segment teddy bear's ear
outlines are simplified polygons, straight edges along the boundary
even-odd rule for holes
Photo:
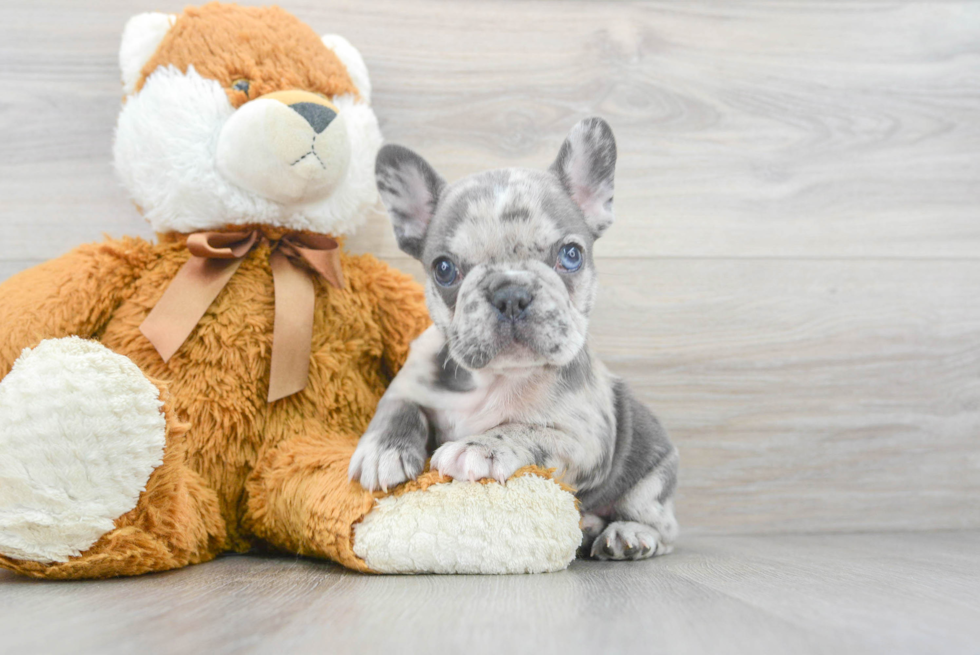
[[[336,34],[323,35],[322,40],[325,46],[334,52],[344,65],[360,96],[366,103],[370,104],[371,86],[367,68],[359,51],[345,38]]]
[[[143,68],[150,59],[176,19],[176,15],[160,13],[142,13],[129,18],[123,32],[119,58],[125,96],[132,94],[140,77]]]

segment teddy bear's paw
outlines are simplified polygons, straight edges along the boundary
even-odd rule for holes
[[[115,353],[96,342],[70,337],[43,341],[33,349],[26,349],[0,384],[0,555],[45,563],[62,562],[85,551],[114,526],[114,520],[134,508],[152,471],[162,462],[166,428],[159,391],[129,358]]]
[[[534,573],[563,570],[571,562],[582,539],[579,511],[573,494],[553,480],[534,474],[519,474],[502,485],[495,482],[477,483],[458,481],[436,484],[379,499],[374,509],[355,527],[354,552],[373,570],[385,573],[446,573],[479,574]]]

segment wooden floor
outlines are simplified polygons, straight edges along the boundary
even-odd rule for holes
[[[786,654],[934,653],[946,655],[977,654],[980,644],[980,531],[894,534],[769,536],[709,536],[684,539],[674,555],[638,563],[575,562],[567,572],[533,576],[374,577],[351,573],[320,561],[236,556],[179,571],[144,578],[84,583],[37,583],[0,572],[0,651],[6,654],[45,653],[155,654],[160,653],[389,653],[450,653],[600,655],[651,653]]]

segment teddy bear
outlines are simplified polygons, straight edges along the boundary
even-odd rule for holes
[[[371,82],[361,54],[340,35],[319,35],[283,9],[211,3],[173,15],[155,13],[136,15],[125,25],[120,51],[124,100],[115,133],[114,158],[117,176],[158,239],[122,238],[84,246],[0,283],[0,566],[40,579],[104,578],[168,570],[259,547],[329,559],[358,571],[504,573],[560,570],[569,564],[580,541],[579,516],[572,491],[542,470],[522,470],[505,483],[451,481],[432,471],[388,493],[371,493],[347,478],[349,460],[386,386],[404,362],[412,340],[430,324],[418,283],[370,255],[349,255],[342,245],[378,204],[373,164],[382,139],[371,105]]]

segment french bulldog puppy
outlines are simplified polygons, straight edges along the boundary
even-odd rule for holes
[[[483,172],[448,185],[426,161],[409,149],[392,144],[380,149],[376,164],[376,179],[401,249],[421,261],[428,274],[426,293],[433,325],[413,343],[407,362],[388,388],[351,461],[348,475],[367,489],[387,489],[419,475],[432,448],[431,467],[455,479],[474,480],[490,477],[502,482],[524,465],[555,467],[562,479],[576,489],[583,513],[583,544],[580,554],[606,560],[641,559],[670,552],[679,529],[672,509],[679,455],[657,420],[593,354],[587,340],[588,319],[598,290],[592,244],[613,222],[612,202],[616,147],[612,131],[604,120],[592,117],[575,125],[548,171],[508,169]]]

